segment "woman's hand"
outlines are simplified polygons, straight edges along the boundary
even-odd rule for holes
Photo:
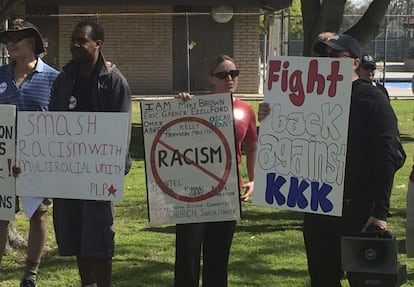
[[[175,97],[178,98],[179,98],[184,101],[184,102],[192,99],[193,95],[190,94],[186,92],[182,92],[180,93]]]
[[[254,181],[251,181],[244,184],[243,183],[242,189],[245,190],[244,194],[240,197],[242,201],[248,201],[248,200],[253,192],[254,188]]]

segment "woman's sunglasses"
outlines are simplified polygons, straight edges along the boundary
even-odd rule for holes
[[[220,79],[224,79],[228,77],[230,74],[231,78],[235,78],[235,77],[239,76],[240,73],[239,70],[229,70],[231,71],[226,71],[218,72],[213,74],[214,76]]]
[[[6,43],[10,41],[10,42],[15,43],[17,43],[26,38],[30,37],[31,36],[25,33],[14,33],[9,35],[4,39]]]

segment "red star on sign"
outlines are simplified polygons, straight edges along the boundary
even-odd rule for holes
[[[112,184],[111,184],[110,188],[108,190],[109,194],[108,192],[108,196],[112,195],[115,196],[115,194],[117,190],[117,188],[116,190]]]

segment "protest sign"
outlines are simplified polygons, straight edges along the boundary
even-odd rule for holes
[[[352,67],[353,59],[292,57],[271,57],[268,63],[264,102],[270,103],[271,113],[261,122],[259,136],[255,177],[255,191],[253,197],[253,204],[275,207],[306,212],[337,216],[341,216],[346,153],[347,149],[347,136],[352,77]]]
[[[15,143],[16,131],[15,127],[16,115],[16,109],[14,105],[0,105],[0,220],[8,220],[6,221],[14,220],[15,216],[15,199],[16,193],[15,178],[12,173],[12,169],[15,163]]]
[[[232,98],[230,94],[214,94],[203,96],[197,96],[186,102],[180,99],[175,99],[141,102],[141,113],[144,139],[149,219],[151,225],[163,224],[235,220],[240,219],[240,206],[234,134],[234,127],[232,107]]]
[[[17,159],[22,171],[18,177],[16,183],[18,195],[41,197],[82,199],[116,201],[122,199],[129,118],[129,113],[91,112],[18,112],[18,134]]]

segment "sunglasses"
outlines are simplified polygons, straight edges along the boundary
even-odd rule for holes
[[[231,78],[234,78],[238,76],[239,76],[240,73],[239,70],[232,70],[228,71],[224,71],[215,73],[212,75],[220,79],[226,79],[230,74]]]
[[[371,65],[365,66],[363,64],[362,68],[367,71],[375,71],[376,69],[376,67]]]
[[[332,50],[333,51],[329,52],[322,53],[318,56],[323,57],[340,58],[352,58],[352,56],[345,54],[344,55],[344,51]]]
[[[26,38],[30,37],[31,36],[25,33],[15,33],[8,35],[5,39],[5,41],[6,43],[10,41],[10,42],[15,43],[17,43]]]

